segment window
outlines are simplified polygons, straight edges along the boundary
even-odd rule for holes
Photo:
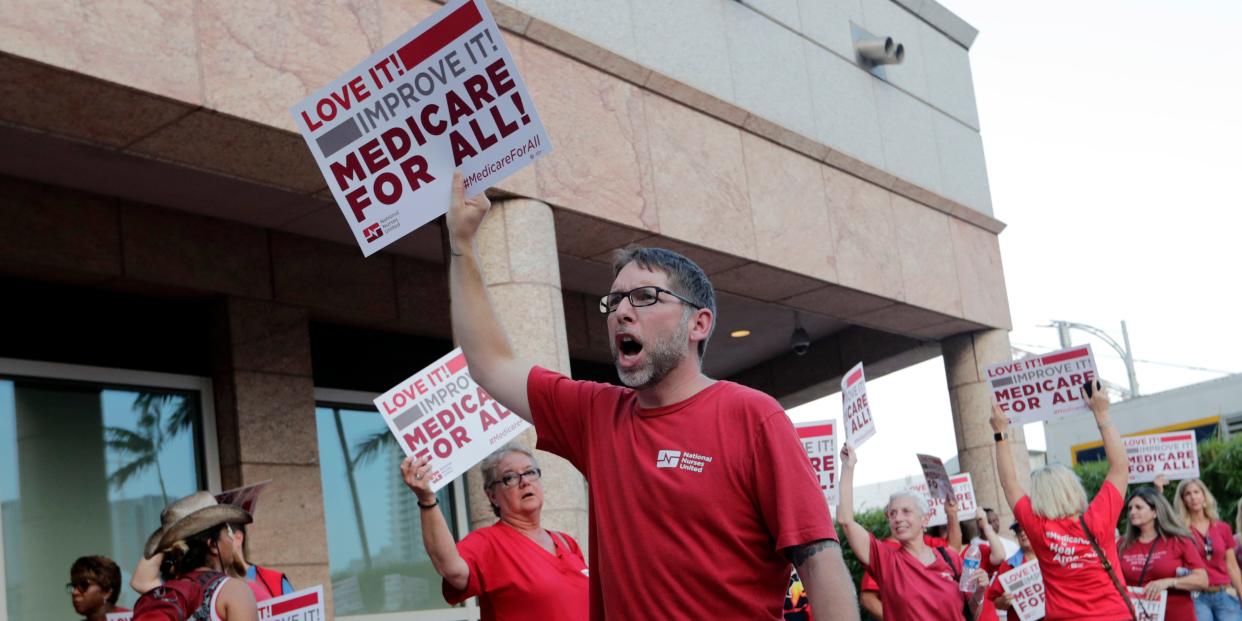
[[[325,518],[334,609],[329,615],[338,619],[365,614],[361,619],[478,619],[477,607],[449,608],[441,595],[441,581],[423,547],[416,497],[397,476],[404,455],[379,414],[371,404],[371,394],[318,389],[316,415]],[[452,531],[460,538],[463,534],[464,501],[456,483],[441,490],[438,497]]]
[[[200,395],[210,394],[209,381],[198,378],[0,359],[0,551],[3,555],[0,619],[27,621],[72,617],[71,597],[63,591],[73,561],[80,556],[100,554],[115,560],[123,571],[120,604],[129,608],[138,597],[128,586],[129,574],[141,555],[145,540],[159,524],[159,513],[167,502],[218,482],[213,442],[208,446],[202,439],[214,436],[214,424]]]

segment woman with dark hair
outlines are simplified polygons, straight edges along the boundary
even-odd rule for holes
[[[1031,490],[1029,496],[1019,481],[1008,439],[1009,419],[999,406],[994,405],[990,421],[994,431],[997,471],[1003,491],[1040,564],[1046,595],[1046,620],[1051,621],[1117,621],[1134,619],[1135,615],[1122,578],[1119,574],[1115,529],[1128,482],[1129,464],[1125,448],[1108,414],[1109,401],[1099,382],[1095,381],[1089,391],[1086,385],[1081,390],[1082,399],[1091,408],[1101,435],[1109,467],[1105,480],[1096,496],[1089,503],[1081,482],[1071,469],[1059,464],[1046,466],[1031,473]]]
[[[234,562],[235,546],[232,525],[249,523],[252,517],[238,506],[218,504],[213,495],[207,492],[198,492],[167,505],[161,515],[161,527],[152,534],[145,547],[144,556],[149,559],[159,553],[164,554],[160,569],[164,583],[144,594],[134,607],[134,621],[257,621],[257,609],[254,595],[243,581],[230,578],[222,572]]]
[[[1231,527],[1219,518],[1216,499],[1200,479],[1189,479],[1179,482],[1174,499],[1179,517],[1189,528],[1192,536],[1205,562],[1209,584],[1194,600],[1196,613],[1199,621],[1242,621],[1242,607],[1237,594],[1242,588],[1242,581],[1234,548],[1235,544]],[[1229,592],[1232,585],[1233,593]]]
[[[1165,499],[1154,487],[1141,487],[1132,494],[1127,504],[1129,526],[1119,546],[1121,567],[1128,585],[1143,587],[1148,598],[1155,599],[1162,592],[1168,592],[1165,620],[1170,621],[1196,621],[1196,613],[1190,592],[1202,590],[1208,586],[1208,577],[1204,563],[1186,527],[1182,525]],[[1190,569],[1188,574],[1178,575],[1181,568]]]
[[[546,529],[541,526],[543,495],[540,469],[532,450],[510,443],[488,456],[480,465],[484,478],[484,490],[498,520],[494,525],[474,530],[456,545],[431,489],[429,459],[406,458],[401,465],[402,479],[418,497],[424,546],[436,570],[443,578],[443,596],[448,603],[456,604],[470,597],[479,596],[482,620],[580,621],[589,617],[588,572],[584,557],[577,543],[567,534]]]
[[[121,572],[116,563],[106,556],[85,556],[77,559],[70,568],[70,582],[66,584],[66,589],[71,596],[75,612],[88,621],[104,621],[109,613],[129,611],[116,605],[120,594]]]

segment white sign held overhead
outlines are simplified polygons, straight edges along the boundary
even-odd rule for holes
[[[815,472],[829,507],[836,507],[839,503],[838,489],[836,484],[837,474],[836,466],[837,456],[836,426],[834,421],[816,421],[795,425],[799,438]]]
[[[459,347],[373,401],[405,454],[415,458],[430,456],[431,491],[437,491],[531,426],[491,397],[470,376],[464,354]]]
[[[484,0],[450,0],[443,8],[291,108],[292,115],[364,255],[368,256],[448,211],[454,170],[461,169],[469,196],[477,195],[550,151],[549,140],[521,75]]]
[[[1022,425],[1090,411],[1080,392],[1082,385],[1099,377],[1090,345],[1083,345],[1045,354],[993,365],[987,368],[986,373],[993,400],[1007,413],[1011,424]]]
[[[1200,472],[1195,431],[1181,431],[1179,432],[1129,437],[1123,438],[1130,466],[1129,483],[1140,483],[1153,481],[1162,474],[1170,480],[1185,480],[1199,477]]]
[[[950,480],[958,506],[958,522],[973,519],[977,516],[978,507],[973,488],[973,482],[969,472],[950,476]],[[935,526],[947,524],[946,499],[942,496],[933,497],[930,493],[926,483],[916,483],[908,489],[922,495],[927,502],[930,510],[929,526]]]
[[[843,399],[845,438],[856,449],[876,433],[876,429],[868,401],[863,363],[859,362],[846,374],[841,383]]]

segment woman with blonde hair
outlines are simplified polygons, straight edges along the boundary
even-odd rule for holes
[[[1144,588],[1147,599],[1157,599],[1162,592],[1168,592],[1165,617],[1166,621],[1196,621],[1195,605],[1190,594],[1208,587],[1206,567],[1189,531],[1178,519],[1162,494],[1154,487],[1141,487],[1133,493],[1128,502],[1128,527],[1119,548],[1122,570],[1128,585]],[[1182,568],[1190,571],[1184,575],[1179,575]]]
[[[1242,581],[1236,556],[1233,532],[1228,523],[1219,519],[1216,499],[1201,479],[1187,479],[1179,483],[1174,500],[1178,515],[1189,528],[1193,539],[1206,564],[1209,585],[1196,597],[1194,602],[1199,621],[1242,621],[1242,607],[1237,594],[1242,587]],[[1228,592],[1232,584],[1233,593]]]
[[[994,405],[990,422],[994,430],[997,470],[1006,499],[1040,564],[1045,587],[1045,620],[1116,621],[1136,618],[1131,603],[1116,567],[1119,563],[1116,545],[1115,525],[1121,511],[1129,474],[1129,462],[1119,434],[1109,418],[1107,397],[1097,380],[1081,388],[1082,398],[1092,411],[1101,434],[1109,469],[1101,489],[1089,503],[1081,483],[1073,471],[1061,465],[1053,464],[1032,472],[1030,495],[1024,490],[1018,480],[1013,455],[1007,442],[1009,420],[999,406]]]

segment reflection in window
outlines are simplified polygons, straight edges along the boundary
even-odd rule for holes
[[[399,478],[399,465],[404,456],[382,418],[373,410],[318,407],[316,413],[326,527],[335,616],[446,608],[441,592],[441,580],[423,548],[416,497]],[[438,493],[442,508],[452,507],[448,486]],[[455,531],[456,517],[446,510],[450,528]]]
[[[70,596],[63,589],[71,565],[78,556],[101,554],[116,561],[124,573],[120,605],[130,607],[137,597],[127,585],[130,570],[136,565],[147,537],[159,525],[159,514],[166,502],[205,487],[199,438],[201,434],[198,395],[192,392],[118,389],[74,383],[0,378],[0,520],[2,524],[8,621],[39,621],[72,616]]]

